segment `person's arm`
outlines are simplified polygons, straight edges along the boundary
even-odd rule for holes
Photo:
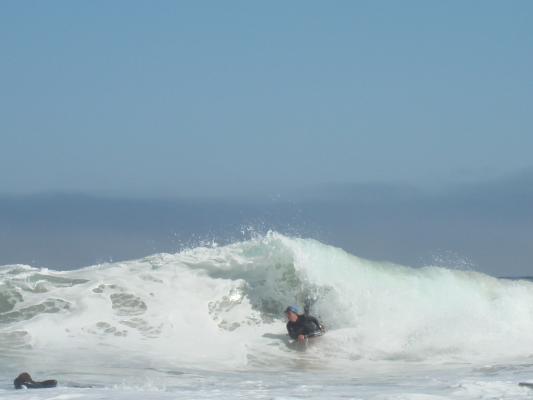
[[[324,327],[323,326],[315,317],[309,316],[309,320],[316,326],[318,330],[323,331],[324,331]]]
[[[288,335],[293,339],[297,339],[298,337],[298,332],[296,332],[293,328],[293,326],[289,323],[287,323],[287,327]]]

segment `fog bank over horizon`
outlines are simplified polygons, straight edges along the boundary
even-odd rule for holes
[[[249,198],[215,199],[162,199],[116,198],[79,194],[0,195],[0,265],[20,263],[57,269],[68,269],[105,262],[137,258],[160,252],[175,252],[181,249],[215,242],[221,245],[248,238],[253,234],[274,230],[285,234],[313,238],[342,248],[358,256],[375,260],[386,260],[412,266],[435,265],[476,270],[499,276],[527,276],[533,274],[533,170],[527,170],[497,180],[452,186],[438,191],[430,191],[406,185],[374,183],[364,184],[333,184],[310,188],[288,195],[273,196],[267,199]]]

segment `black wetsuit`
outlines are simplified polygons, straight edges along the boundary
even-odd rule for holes
[[[15,389],[21,389],[24,387],[28,389],[48,388],[52,388],[57,386],[57,380],[47,380],[39,382],[33,381],[32,377],[27,373],[21,373],[16,379],[15,377],[14,383]]]
[[[287,328],[289,336],[293,339],[298,339],[298,335],[303,335],[307,337],[315,336],[319,336],[323,333],[323,328],[317,319],[311,316],[301,315],[296,322],[289,321],[287,324]]]

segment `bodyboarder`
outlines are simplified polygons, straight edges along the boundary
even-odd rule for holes
[[[287,330],[289,335],[292,339],[296,340],[301,344],[305,344],[307,338],[321,336],[324,334],[325,330],[323,326],[315,317],[304,314],[298,306],[289,306],[285,311],[288,319],[287,326]]]

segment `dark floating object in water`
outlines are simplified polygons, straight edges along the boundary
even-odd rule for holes
[[[48,380],[37,382],[33,380],[29,373],[25,372],[20,374],[16,379],[15,377],[14,383],[15,389],[19,389],[26,388],[31,389],[48,388],[52,388],[57,386],[57,380]]]
[[[520,381],[519,386],[526,387],[532,389],[533,389],[533,383],[525,382],[521,382]]]

